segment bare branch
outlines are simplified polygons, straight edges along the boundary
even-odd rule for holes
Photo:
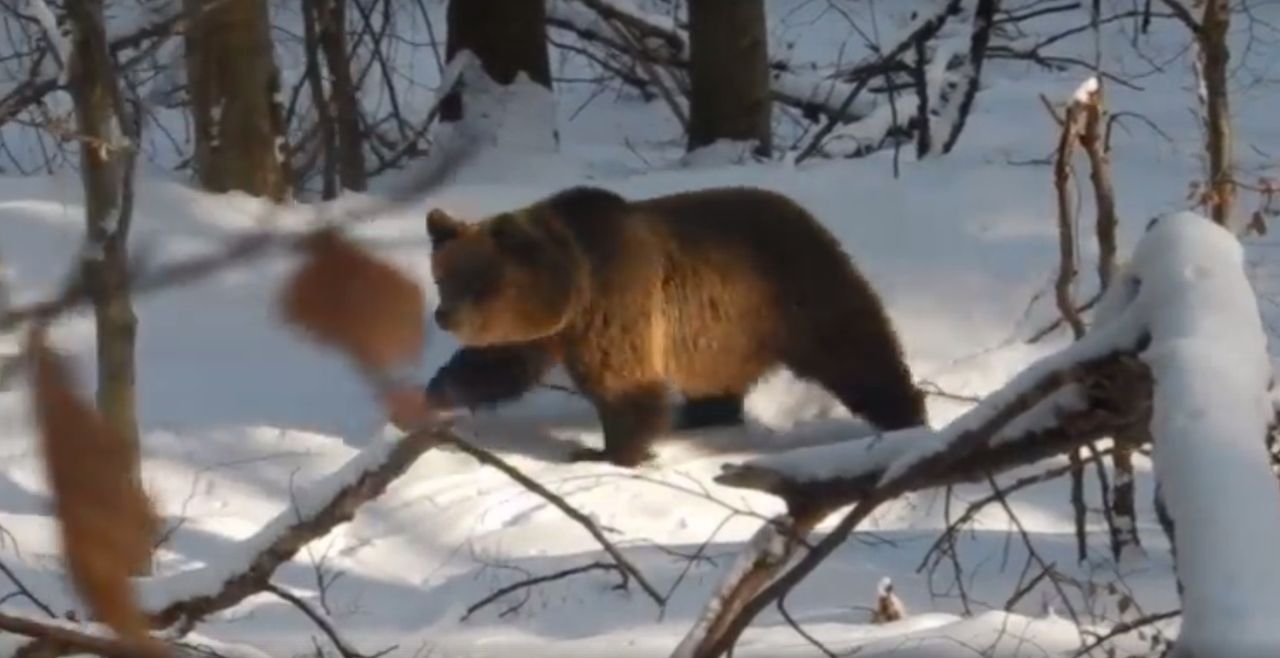
[[[32,620],[0,613],[0,630],[40,641],[40,646],[50,646],[57,647],[59,651],[87,653],[113,658],[141,658],[144,654],[140,653],[138,648],[112,638],[85,633],[69,628],[42,623]],[[18,655],[22,656],[21,649]]]
[[[390,446],[381,460],[368,465],[346,485],[339,488],[313,510],[289,510],[286,515],[299,514],[300,521],[282,527],[278,535],[269,539],[242,571],[226,578],[217,591],[174,602],[152,614],[152,625],[157,628],[179,627],[179,633],[185,633],[200,621],[210,615],[233,606],[268,587],[271,576],[280,565],[292,559],[303,546],[325,535],[338,525],[350,521],[361,505],[379,496],[425,452],[448,439],[451,433],[447,427],[438,426],[411,433]]]
[[[857,500],[857,504],[828,536],[801,557],[790,570],[778,575],[799,547],[791,540],[780,552],[747,565],[717,600],[714,617],[699,623],[683,644],[685,655],[706,658],[725,654],[755,615],[801,580],[844,540],[880,503],[910,491],[986,477],[988,473],[1030,463],[1065,452],[1132,422],[1133,416],[1149,403],[1150,377],[1143,364],[1130,356],[1112,355],[1043,374],[973,429],[957,433],[942,451],[933,452],[885,481],[885,466],[870,469],[858,476],[800,482],[790,480],[786,475],[752,464],[728,467],[716,480],[722,484],[766,491],[784,497],[792,513],[781,533],[803,537],[832,510]],[[1004,427],[1065,386],[1082,383],[1092,400],[1079,411],[1065,413],[1053,427],[1034,431],[1016,440],[990,442]],[[880,444],[912,443],[890,433]]]
[[[615,588],[625,588],[629,579],[628,572],[622,569],[618,564],[601,562],[596,562],[569,568],[549,574],[526,578],[498,589],[468,607],[459,621],[466,621],[476,612],[503,597],[520,590],[530,588],[536,585],[557,580],[592,571],[613,571],[619,573],[622,580]],[[498,617],[504,617],[518,609],[520,605],[516,605],[500,613]]]
[[[299,597],[269,582],[265,587],[265,591],[269,592],[295,607],[316,624],[329,639],[339,653],[344,658],[375,658],[386,654],[395,649],[395,646],[383,650],[371,656],[367,656],[351,648],[341,637],[330,623],[318,612]]]
[[[452,445],[481,462],[500,471],[529,491],[539,496],[558,509],[588,532],[625,573],[634,578],[650,598],[660,607],[665,605],[665,600],[661,593],[644,577],[643,573],[610,542],[596,524],[587,516],[567,503],[564,499],[517,469],[509,463],[489,451],[481,449],[456,435],[452,434],[445,439]]]
[[[1175,18],[1186,26],[1198,38],[1202,31],[1202,25],[1195,18],[1189,9],[1179,0],[1160,0],[1172,13]]]
[[[1076,273],[1073,230],[1074,216],[1074,205],[1069,187],[1071,176],[1071,159],[1082,112],[1081,104],[1073,100],[1065,110],[1054,163],[1054,183],[1057,205],[1057,219],[1059,243],[1059,269],[1055,284],[1055,298],[1059,311],[1077,339],[1084,334],[1084,325],[1075,309],[1075,305],[1071,298],[1070,287]]]
[[[4,562],[0,560],[0,570],[16,588],[16,594],[26,599],[38,608],[50,618],[57,618],[57,616],[49,606],[36,596],[30,590]]]

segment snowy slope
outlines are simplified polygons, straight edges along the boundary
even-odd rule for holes
[[[648,656],[669,654],[763,516],[780,510],[778,500],[712,484],[722,462],[759,452],[847,438],[866,431],[815,389],[781,373],[763,381],[748,401],[752,429],[682,435],[659,447],[659,463],[634,471],[562,461],[578,442],[600,442],[591,408],[565,392],[549,390],[463,422],[462,429],[592,516],[671,599],[663,611],[636,589],[618,592],[616,574],[595,570],[505,597],[461,621],[466,608],[509,582],[608,559],[581,528],[498,473],[452,451],[430,452],[383,497],[276,573],[275,583],[320,606],[317,568],[330,579],[323,602],[347,641],[368,654],[396,644],[395,656],[599,655]],[[563,186],[591,182],[637,197],[715,185],[760,185],[792,195],[833,230],[885,300],[917,377],[951,393],[981,396],[1066,338],[1031,347],[1020,341],[1055,316],[1048,289],[1057,264],[1050,170],[1030,163],[1052,149],[1053,127],[1036,94],[1066,98],[1085,73],[1055,74],[1013,63],[993,67],[960,147],[950,156],[918,163],[905,152],[895,179],[892,152],[850,161],[726,163],[708,154],[682,161],[680,133],[663,106],[609,93],[588,103],[591,87],[567,84],[559,93],[559,152],[531,149],[485,153],[432,196],[415,195],[359,225],[357,235],[432,291],[423,218],[436,205],[470,217],[527,203]],[[155,579],[142,585],[145,601],[167,601],[244,555],[246,540],[293,503],[295,492],[321,479],[387,436],[372,399],[341,361],[298,340],[276,322],[270,305],[290,262],[271,256],[189,287],[139,299],[139,394],[147,484],[170,523],[181,523],[158,557]],[[1177,607],[1168,549],[1151,513],[1150,462],[1138,458],[1139,531],[1148,554],[1118,565],[1105,558],[1105,528],[1093,513],[1092,561],[1077,567],[1065,481],[1028,488],[1010,500],[1039,555],[1083,584],[1039,585],[1002,612],[1028,568],[1029,553],[998,506],[988,507],[958,540],[967,616],[947,559],[933,574],[916,568],[942,527],[988,489],[978,485],[916,495],[881,508],[858,540],[843,547],[791,596],[787,606],[811,634],[838,650],[867,645],[859,655],[957,656],[992,647],[996,656],[1070,655],[1082,645],[1078,626],[1117,620],[1120,597],[1103,586],[1114,581],[1147,613]],[[1142,114],[1170,136],[1166,141],[1134,119],[1117,128],[1113,158],[1121,217],[1121,253],[1126,254],[1150,216],[1183,207],[1186,182],[1198,172],[1198,139],[1185,57],[1142,79],[1142,90],[1109,87],[1112,108]],[[0,544],[0,558],[57,611],[78,608],[57,568],[57,543],[22,388],[0,393]],[[71,170],[49,176],[0,178],[0,258],[13,302],[35,301],[53,293],[78,245],[82,222],[79,180]],[[260,227],[261,205],[240,195],[200,195],[153,163],[143,175],[135,218],[135,250],[158,262],[188,257]],[[198,627],[199,636],[249,646],[274,657],[307,653],[327,640],[295,608],[265,593]],[[857,42],[841,19],[810,2],[770,2],[774,42],[797,60],[830,64],[843,44]],[[820,656],[771,609],[744,637],[739,656]],[[1237,131],[1265,149],[1280,143],[1273,91],[1242,84]],[[92,327],[87,317],[75,317],[55,327],[55,343],[75,354],[81,383],[92,382]],[[879,579],[888,574],[914,616],[886,627],[865,625]],[[1261,300],[1280,288],[1273,238],[1259,238],[1248,251]],[[1111,65],[1138,77],[1146,64],[1126,49],[1127,35],[1117,26],[1107,40]],[[448,335],[435,332],[420,372],[425,380],[457,345]],[[323,211],[363,207],[400,185],[392,175],[368,195],[348,195]],[[270,219],[283,227],[305,227],[318,208],[301,203]],[[966,407],[940,395],[930,399],[931,421],[941,425]],[[1160,54],[1175,55],[1178,39],[1149,46]],[[40,615],[18,598],[4,608]],[[1100,504],[1092,476],[1087,493],[1092,506]]]

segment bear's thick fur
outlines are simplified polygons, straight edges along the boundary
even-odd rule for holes
[[[648,459],[650,442],[671,425],[668,392],[673,389],[686,397],[677,426],[685,428],[741,422],[744,394],[767,370],[779,364],[827,389],[852,412],[886,431],[925,423],[923,396],[914,385],[895,332],[876,294],[855,268],[833,236],[804,209],[781,194],[753,188],[715,188],[631,202],[604,189],[577,186],[527,207],[474,223],[460,222],[439,209],[429,212],[426,223],[433,247],[432,268],[441,298],[435,319],[464,345],[428,384],[427,397],[434,405],[477,407],[515,399],[533,386],[549,368],[560,362],[600,414],[605,440],[604,451],[582,450],[576,459],[605,459],[629,467]]]

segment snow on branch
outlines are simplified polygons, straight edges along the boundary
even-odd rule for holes
[[[152,610],[151,619],[154,629],[175,629],[178,635],[185,634],[206,617],[229,608],[258,593],[270,591],[272,574],[307,544],[328,534],[333,528],[351,520],[360,506],[378,497],[427,451],[440,444],[450,444],[486,465],[491,466],[545,500],[583,527],[615,561],[616,569],[635,582],[660,606],[666,602],[641,571],[612,544],[594,522],[562,499],[500,458],[463,440],[443,424],[417,431],[403,437],[377,440],[335,472],[294,493],[292,508],[283,510],[253,536],[237,544],[239,557],[189,571],[140,581],[142,601]]]
[[[728,465],[716,481],[727,485],[762,489],[781,494],[805,497],[804,490],[813,486],[844,481],[874,486],[893,479],[918,463],[951,449],[955,444],[966,441],[981,442],[992,451],[1020,451],[1019,444],[1039,437],[1038,430],[1053,428],[1071,413],[1089,410],[1091,401],[1077,386],[1118,355],[1130,352],[1141,337],[1141,325],[1133,313],[1122,313],[1077,342],[1038,361],[948,425],[936,432],[924,427],[909,428],[871,438],[830,445],[813,446],[755,458],[740,465]],[[1017,436],[1009,436],[1008,430],[1022,430]]]
[[[162,629],[178,626],[180,632],[186,632],[207,616],[228,608],[266,589],[275,570],[290,559],[308,543],[324,536],[335,527],[352,519],[360,505],[379,496],[424,453],[447,438],[448,430],[439,428],[415,432],[402,438],[377,440],[337,471],[295,493],[292,508],[284,510],[254,535],[238,544],[237,549],[241,557],[194,570],[140,581],[141,599],[153,610],[152,621],[154,627]]]
[[[796,544],[768,562],[751,559],[752,567],[724,584],[676,655],[704,657],[723,655],[754,616],[801,580],[881,503],[908,492],[971,479],[1067,452],[1090,440],[1149,424],[1152,431],[1157,475],[1174,522],[1178,572],[1185,587],[1183,629],[1176,655],[1184,657],[1267,655],[1280,645],[1269,616],[1280,607],[1280,575],[1270,551],[1280,540],[1280,492],[1270,468],[1264,437],[1273,414],[1268,392],[1271,371],[1255,297],[1244,272],[1241,244],[1229,231],[1194,213],[1176,213],[1153,220],[1128,266],[1103,296],[1093,328],[1080,340],[1033,365],[936,434],[920,427],[839,445],[803,448],[728,466],[717,479],[721,484],[769,491],[786,499],[792,515],[791,533],[802,538],[833,510],[856,501],[858,506],[786,572],[781,572]]]
[[[771,531],[790,538],[779,553],[768,553],[769,559],[758,559],[761,551],[748,547],[739,563],[750,567],[730,575],[683,643],[680,655],[703,658],[724,655],[755,614],[777,599],[834,550],[879,503],[909,491],[986,478],[990,474],[1065,453],[1088,441],[1112,434],[1146,419],[1144,401],[1150,398],[1145,366],[1122,351],[1086,359],[1085,350],[1042,364],[1042,370],[1023,378],[966,417],[973,426],[961,431],[931,433],[925,428],[909,429],[843,445],[803,448],[729,467],[716,479],[721,484],[767,491],[783,498],[789,506],[790,521]],[[808,549],[787,572],[806,537],[831,511],[855,501],[859,504],[822,543]],[[900,474],[885,482],[889,469],[897,469]]]
[[[835,150],[847,157],[862,155],[878,149],[897,125],[893,117],[911,115],[903,110],[908,106],[937,107],[945,83],[951,79],[947,74],[950,62],[959,49],[959,39],[943,32],[953,16],[961,14],[967,0],[941,0],[929,11],[920,11],[904,29],[902,36],[889,41],[893,46],[879,50],[874,61],[860,63],[838,77],[846,81],[857,80],[859,84],[853,86],[840,106],[847,110],[873,77],[887,74],[888,64],[915,53],[914,68],[921,72],[929,71],[920,75],[923,89],[916,90],[917,97],[927,99],[924,103],[903,99],[903,107],[894,99],[863,118],[839,129],[832,139],[844,142]],[[816,154],[826,138],[837,126],[837,120],[830,120],[813,138],[797,158],[798,163]],[[930,124],[928,115],[916,119],[917,126],[926,127]],[[931,49],[932,55],[925,64],[926,55]],[[843,119],[843,113],[837,113],[834,118]],[[925,45],[933,43],[932,49]]]
[[[60,70],[59,84],[66,84],[66,77],[70,61],[72,41],[59,25],[55,14],[44,0],[27,0],[27,11],[40,25],[55,52]]]
[[[1245,272],[1242,246],[1230,231],[1194,213],[1181,213],[1157,219],[1135,251],[1130,271],[1142,282],[1137,303],[1145,303],[1152,341],[1142,356],[1154,376],[1153,459],[1164,502],[1174,521],[1177,571],[1183,586],[1183,623],[1173,656],[1182,657],[1275,655],[1280,648],[1280,631],[1274,623],[1275,610],[1280,610],[1280,571],[1274,559],[1274,547],[1280,544],[1280,492],[1270,468],[1264,439],[1272,414],[1267,392],[1271,371],[1266,338],[1254,294]]]
[[[85,655],[89,654],[111,658],[140,658],[137,648],[111,636],[108,628],[96,626],[88,632],[78,629],[73,622],[57,619],[42,621],[36,621],[22,617],[0,613],[0,632],[31,638],[43,646],[56,647],[59,652],[77,652]],[[20,649],[18,655],[23,655]]]
[[[735,588],[743,577],[764,567],[777,567],[790,556],[789,544],[790,540],[786,533],[791,519],[784,515],[769,520],[753,536],[728,572],[722,584],[712,596],[699,618],[673,653],[671,658],[692,658],[698,655],[697,651],[704,638],[709,636],[715,624],[725,617],[730,608],[741,601],[735,594]]]

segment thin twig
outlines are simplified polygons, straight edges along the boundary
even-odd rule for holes
[[[1074,654],[1071,658],[1076,658],[1087,655],[1107,641],[1118,636],[1167,620],[1181,616],[1181,609],[1147,615],[1131,621],[1118,624],[1108,632],[1100,636],[1094,641],[1084,647]]]
[[[287,591],[272,583],[268,583],[263,589],[292,605],[300,611],[319,627],[330,640],[334,647],[343,658],[377,658],[384,655],[398,647],[393,646],[370,656],[361,653],[351,648],[341,637],[330,623],[318,612],[299,597]]]
[[[572,520],[585,529],[614,560],[623,571],[632,576],[650,598],[661,608],[666,602],[661,593],[647,580],[643,574],[603,533],[597,524],[584,514],[567,503],[563,498],[528,476],[505,460],[486,450],[482,449],[454,434],[445,438],[448,443],[481,462],[500,471],[532,493],[537,495],[561,511]]]
[[[613,571],[618,573],[622,580],[615,588],[620,589],[625,589],[629,580],[628,572],[615,563],[596,562],[569,568],[549,574],[531,577],[521,580],[498,589],[468,607],[459,621],[466,621],[475,613],[499,599],[516,591],[529,588],[543,583],[550,582],[593,571]],[[500,613],[498,617],[503,617],[515,611],[519,607],[512,607]]]
[[[0,571],[7,577],[17,590],[17,594],[26,599],[51,618],[57,618],[57,614],[46,604],[32,593],[28,587],[20,580],[7,564],[0,560]]]

